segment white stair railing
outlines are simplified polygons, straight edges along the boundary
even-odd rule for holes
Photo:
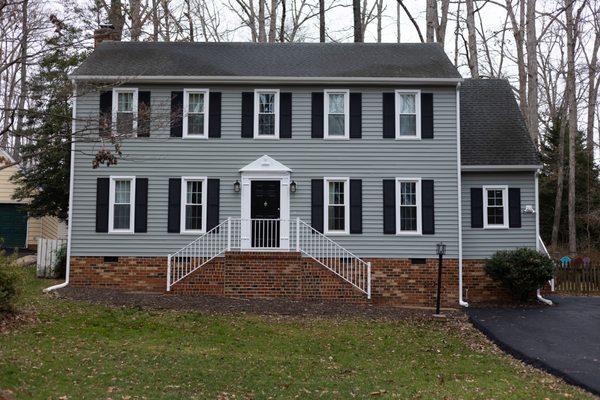
[[[312,227],[304,221],[296,219],[296,250],[313,259],[367,295],[367,299],[371,299],[371,263],[363,260]]]

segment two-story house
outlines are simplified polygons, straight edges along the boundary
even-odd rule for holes
[[[537,156],[508,82],[501,80],[464,80],[438,44],[230,43],[129,43],[104,40],[72,76],[76,85],[74,130],[87,133],[73,145],[69,242],[69,284],[191,294],[387,302],[405,305],[434,305],[437,270],[436,244],[446,244],[443,279],[445,306],[501,300],[505,294],[484,274],[485,259],[498,250],[538,246]],[[116,141],[123,153],[115,166],[91,168],[100,150],[114,151]]]

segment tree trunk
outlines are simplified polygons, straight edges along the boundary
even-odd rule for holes
[[[158,11],[158,0],[152,0],[152,15],[153,29],[153,33],[152,38],[154,42],[158,42],[159,38],[160,25],[160,21]]]
[[[526,27],[527,37],[526,41],[527,57],[527,94],[528,128],[533,142],[537,147],[539,142],[538,113],[538,71],[537,48],[537,41],[535,20],[536,20],[535,12],[536,6],[536,0],[528,0],[527,5],[527,18]]]
[[[124,25],[125,21],[125,18],[123,14],[123,9],[122,4],[120,0],[111,0],[110,7],[108,15],[108,19],[110,23],[114,26],[117,31],[122,35]]]
[[[270,7],[269,31],[269,33],[268,37],[269,43],[274,43],[276,39],[276,32],[277,10],[277,0],[271,0]]]
[[[23,0],[22,7],[22,21],[21,30],[22,28],[20,63],[20,90],[17,109],[17,115],[16,134],[14,138],[13,158],[18,162],[21,160],[20,153],[20,148],[22,140],[25,111],[25,102],[27,95],[27,62],[29,37],[28,14],[28,0]]]
[[[426,5],[426,42],[430,43],[434,42],[434,38],[435,28],[437,20],[437,0],[427,0]]]
[[[266,42],[267,38],[266,36],[265,17],[265,4],[266,0],[258,0],[259,2],[258,26],[258,42],[262,43]]]
[[[441,16],[439,20],[440,21],[436,28],[436,41],[444,48],[445,42],[446,30],[448,21],[449,9],[450,0],[442,0],[441,11]]]
[[[519,80],[519,103],[521,111],[527,125],[529,124],[527,108],[527,74],[525,62],[524,43],[525,17],[525,0],[521,0],[519,7],[519,21],[517,21],[512,4],[512,0],[506,0],[506,6],[511,22],[513,35],[515,40],[515,44],[517,56],[517,64]]]
[[[474,13],[475,13],[473,0],[466,0],[467,16],[468,44],[469,56],[468,61],[471,74],[471,77],[476,79],[480,77],[479,75],[478,58],[477,43],[475,23]]]
[[[576,175],[576,153],[577,117],[575,63],[575,43],[576,39],[575,30],[575,25],[573,21],[573,0],[565,0],[566,28],[567,54],[567,71],[566,94],[568,107],[569,151],[568,203],[568,218],[569,240],[569,251],[571,255],[575,255],[577,251],[576,220],[575,210],[576,196],[576,187],[575,183]]]
[[[131,24],[130,35],[131,41],[139,41],[142,29],[142,24],[141,7],[140,0],[130,0],[130,8]],[[188,9],[189,7],[189,0],[188,0]]]
[[[325,9],[324,0],[319,0],[319,32],[320,42],[324,44],[326,37],[326,33],[325,29],[326,25],[325,20]]]
[[[383,8],[383,0],[377,0],[377,42],[380,43],[382,42],[382,28]]]
[[[566,117],[561,113],[559,129],[558,161],[556,169],[557,180],[554,207],[554,216],[551,237],[551,247],[556,248],[558,244],[558,236],[561,223],[562,209],[562,202],[564,191],[564,177],[565,155],[565,143]]]
[[[286,0],[281,0],[282,9],[280,25],[279,42],[283,43],[285,39],[285,33],[286,13]]]
[[[587,117],[586,140],[586,145],[588,154],[589,164],[587,170],[587,187],[586,200],[587,206],[586,225],[588,246],[591,246],[592,241],[591,238],[591,211],[592,169],[594,162],[594,133],[595,113],[597,104],[598,90],[599,88],[596,80],[598,71],[598,52],[600,48],[600,32],[596,31],[594,43],[592,50],[592,56],[588,65],[588,98]]]
[[[363,38],[361,18],[361,7],[360,0],[353,0],[353,11],[354,33],[354,42],[358,43],[363,42]]]
[[[186,13],[188,21],[189,29],[189,39],[190,43],[195,41],[194,28],[194,20],[192,15],[191,4],[191,0],[185,0],[187,11]]]

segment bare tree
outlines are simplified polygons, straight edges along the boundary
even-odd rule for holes
[[[354,35],[354,42],[363,42],[364,39],[362,30],[361,15],[361,4],[360,0],[352,0],[353,17],[354,29],[353,27]]]
[[[421,42],[424,44],[425,40],[421,31],[418,24],[413,16],[402,0],[396,0],[399,5],[404,11],[408,17],[415,29],[418,35]]]
[[[325,10],[325,1],[323,0],[319,0],[319,41],[323,43],[325,42],[326,31]]]
[[[475,23],[475,16],[474,0],[465,0],[466,4],[467,14],[466,23],[467,21],[468,39],[468,63],[472,78],[479,78],[479,65],[478,60],[477,41]]]
[[[536,0],[527,0],[527,13],[526,28],[527,36],[526,40],[527,58],[527,123],[531,137],[536,146],[539,144],[538,103],[538,63],[536,49],[537,51],[536,19]]]

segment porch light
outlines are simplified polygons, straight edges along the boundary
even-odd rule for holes
[[[295,193],[297,189],[297,183],[296,185],[295,181],[292,181],[290,185],[290,191],[291,193]]]
[[[241,188],[239,180],[236,180],[233,186],[234,192],[239,193]]]

